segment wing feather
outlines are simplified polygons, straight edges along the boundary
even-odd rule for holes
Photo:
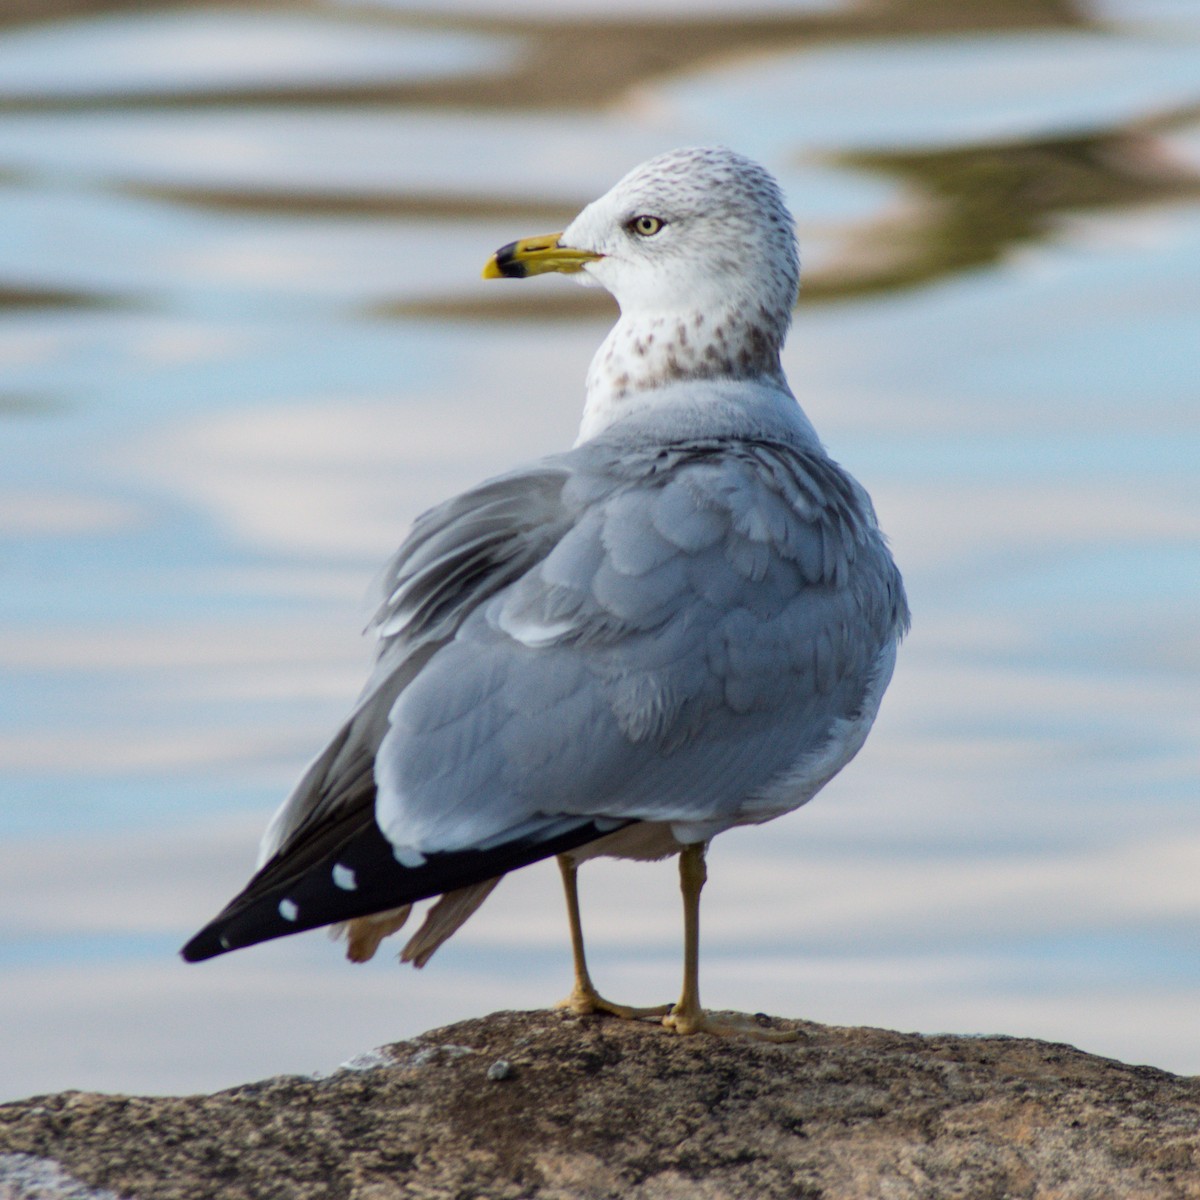
[[[872,671],[907,620],[897,576],[864,495],[822,454],[759,442],[677,449],[667,470],[658,455],[638,463],[625,446],[607,461],[593,444],[568,457],[575,472],[568,489],[588,496],[587,506],[547,556],[469,615],[457,636],[396,701],[391,732],[379,753],[387,779],[378,804],[388,836],[424,847],[465,845],[540,814],[567,813],[617,818],[736,821],[743,798],[820,746],[861,707],[872,681]],[[456,731],[428,719],[444,689],[482,697],[475,675],[486,671],[495,685]],[[553,705],[527,704],[545,683],[554,695]],[[738,771],[726,770],[732,742],[737,744]]]

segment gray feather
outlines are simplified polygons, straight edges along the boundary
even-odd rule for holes
[[[861,492],[819,451],[751,442],[673,447],[674,466],[597,441],[549,462],[570,474],[554,516],[536,535],[540,558],[498,590],[485,584],[451,640],[397,698],[379,757],[381,822],[392,839],[423,848],[460,848],[542,815],[570,813],[622,818],[737,821],[743,801],[824,741],[864,703],[874,662],[893,644],[907,618],[898,577]],[[689,532],[672,542],[659,527]]]
[[[873,667],[908,621],[902,588],[864,493],[816,448],[750,440],[686,443],[639,452],[601,438],[465,493],[421,517],[383,575],[383,598],[373,624],[382,640],[377,668],[351,719],[309,771],[277,819],[265,849],[278,850],[298,831],[346,806],[375,804],[379,823],[393,843],[423,851],[460,849],[565,815],[733,824],[750,798],[819,747],[865,702]]]

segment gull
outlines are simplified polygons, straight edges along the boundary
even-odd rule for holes
[[[480,906],[505,873],[555,855],[562,873],[574,963],[573,1012],[658,1017],[676,1034],[755,1032],[756,1027],[706,1014],[698,995],[699,906],[710,839],[731,827],[767,822],[806,803],[858,753],[875,718],[909,620],[904,588],[867,494],[826,452],[788,385],[779,359],[797,295],[799,263],[793,223],[776,180],[761,166],[724,147],[672,150],[634,169],[559,234],[518,240],[498,250],[483,271],[489,280],[562,272],[613,294],[621,314],[590,365],[580,433],[573,448],[486,481],[420,515],[381,577],[375,666],[356,706],[273,818],[263,838],[257,874],[181,952],[191,962],[318,926],[333,925],[352,961],[364,961],[407,920],[413,902],[439,896],[400,958],[421,966]],[[678,855],[684,914],[684,982],[678,1004],[636,1009],[603,999],[587,972],[576,882],[578,864],[599,854],[652,861]]]

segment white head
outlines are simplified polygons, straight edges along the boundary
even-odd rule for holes
[[[621,308],[621,318],[598,352],[588,377],[588,406],[616,410],[628,395],[682,380],[757,380],[786,388],[779,362],[799,284],[799,264],[793,224],[778,184],[763,167],[725,147],[676,149],[633,169],[607,193],[587,206],[561,234],[515,242],[497,252],[485,270],[485,277],[521,277],[553,270],[569,273],[610,290]]]
[[[799,268],[793,222],[776,181],[763,167],[725,147],[680,149],[663,154],[635,168],[602,197],[588,205],[560,236],[562,245],[595,252],[604,256],[584,266],[583,274],[611,291],[624,313],[646,312],[717,311],[733,304],[765,308],[785,331],[798,290]]]

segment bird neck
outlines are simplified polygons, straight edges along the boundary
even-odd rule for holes
[[[753,381],[788,390],[779,354],[787,331],[788,320],[775,318],[762,306],[749,310],[739,306],[716,312],[624,312],[594,356],[587,378],[587,392],[581,437],[594,436],[631,409],[654,401],[646,393],[680,381]]]

